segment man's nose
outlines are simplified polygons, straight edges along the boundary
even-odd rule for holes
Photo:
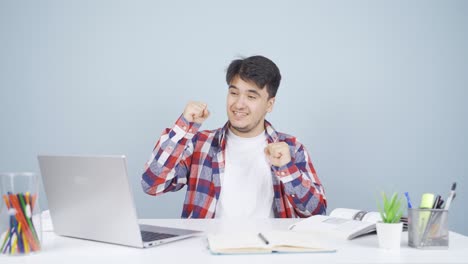
[[[246,100],[244,96],[239,96],[236,98],[235,105],[237,108],[241,108],[245,106],[245,100]]]

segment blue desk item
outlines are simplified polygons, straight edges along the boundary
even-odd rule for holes
[[[407,200],[407,204],[408,208],[412,208],[411,199],[410,201],[409,193],[407,192],[405,192],[405,195]]]

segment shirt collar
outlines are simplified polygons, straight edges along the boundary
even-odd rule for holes
[[[271,124],[271,123],[266,120],[264,120],[265,128],[265,134],[267,138],[268,143],[271,143],[278,142],[279,136],[278,138],[278,133]],[[219,146],[220,144],[222,150],[225,150],[226,142],[226,133],[228,132],[229,126],[229,122],[228,120],[224,126],[223,126],[221,130],[221,134],[219,138]]]

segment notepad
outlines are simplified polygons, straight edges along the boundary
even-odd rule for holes
[[[319,253],[334,252],[337,250],[327,246],[320,242],[317,238],[310,235],[291,231],[275,231],[277,230],[259,233],[251,232],[225,233],[219,234],[211,234],[207,236],[209,249],[214,254],[250,254],[283,253],[297,253],[302,252]]]

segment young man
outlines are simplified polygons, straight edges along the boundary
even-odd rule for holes
[[[232,61],[227,70],[226,81],[229,86],[226,106],[228,121],[223,127],[215,130],[199,131],[200,126],[209,116],[207,105],[201,102],[189,102],[173,127],[165,130],[157,143],[147,164],[142,177],[142,189],[150,195],[158,195],[170,191],[178,191],[187,184],[187,190],[182,213],[182,218],[262,218],[275,217],[279,218],[306,217],[316,214],[326,214],[326,201],[323,188],[315,172],[308,153],[304,147],[295,137],[275,131],[271,124],[265,120],[266,114],[272,111],[281,77],[278,67],[270,60],[261,56],[253,56],[245,59]]]

